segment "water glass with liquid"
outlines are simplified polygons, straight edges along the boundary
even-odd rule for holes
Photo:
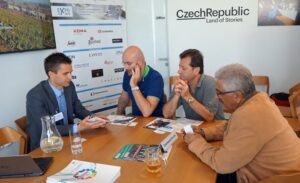
[[[77,124],[73,124],[70,128],[69,131],[70,143],[71,147],[71,151],[73,155],[77,155],[82,153],[83,151],[82,141],[81,138],[80,133],[78,129],[78,125]]]

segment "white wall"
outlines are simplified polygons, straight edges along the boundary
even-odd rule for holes
[[[9,126],[15,127],[14,120],[26,114],[25,104],[26,102],[26,95],[28,91],[40,81],[47,78],[43,66],[43,59],[56,50],[44,50],[40,51],[35,51],[19,53],[0,54],[0,79],[1,83],[0,96],[0,127]]]
[[[195,48],[200,50],[204,56],[204,69],[206,74],[213,75],[217,69],[224,65],[232,63],[241,63],[247,66],[251,70],[254,75],[268,75],[270,78],[270,93],[282,91],[287,92],[289,88],[300,81],[300,74],[299,70],[300,66],[299,52],[300,34],[300,26],[257,26],[257,17],[258,1],[232,0],[223,1],[217,0],[168,0],[167,6],[168,14],[168,29],[170,68],[170,74],[173,75],[177,73],[179,61],[178,55],[184,50],[190,48]],[[177,20],[176,13],[179,9],[194,11],[203,8],[226,9],[232,6],[242,6],[250,9],[250,16],[244,17],[242,23],[206,23],[205,20],[189,20],[187,21]]]

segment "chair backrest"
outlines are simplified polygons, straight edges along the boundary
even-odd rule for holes
[[[300,83],[297,83],[297,84],[290,88],[289,91],[290,96],[291,95],[295,92],[299,91],[300,93]]]
[[[29,153],[29,136],[27,132],[26,131],[27,121],[27,117],[25,116],[22,117],[17,119],[16,118],[15,122],[18,132],[24,137],[25,141],[25,153]]]
[[[170,93],[172,90],[172,88],[175,83],[179,77],[180,76],[170,76],[169,79],[169,83]]]
[[[6,144],[14,142],[18,142],[20,147],[19,148],[19,152],[20,154],[24,154],[25,152],[25,140],[23,136],[15,130],[13,128],[9,127],[2,127],[4,128],[0,128],[0,146],[2,146]]]
[[[269,77],[267,76],[253,76],[252,79],[255,85],[264,86],[266,87],[266,93],[269,94],[269,86],[270,88]]]
[[[289,96],[289,100],[291,113],[292,118],[297,118],[297,114],[296,109],[298,107],[300,107],[300,91],[296,92],[295,92]]]

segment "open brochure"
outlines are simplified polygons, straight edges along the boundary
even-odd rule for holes
[[[166,132],[170,132],[175,131],[178,133],[180,133],[183,128],[188,125],[193,125],[197,126],[203,123],[203,121],[191,120],[192,119],[183,118],[179,118],[175,120],[170,119],[158,118],[157,118],[152,121],[148,123],[145,127],[145,128],[162,131]]]
[[[101,183],[113,183],[120,176],[121,172],[121,167],[90,162],[81,161],[77,160],[72,160],[64,169],[57,173],[51,176],[47,177],[47,183]]]
[[[108,115],[107,117],[111,123],[111,124],[118,125],[128,125],[136,119],[134,116],[130,116],[118,115]]]
[[[161,148],[160,145],[156,145],[140,144],[127,144],[112,158],[115,159],[120,160],[137,161],[141,162],[144,161],[145,157],[145,150],[149,147],[154,147]],[[164,161],[166,163],[171,151],[172,147],[170,144],[168,151],[166,151],[163,153],[162,154],[162,158]]]
[[[149,147],[155,147],[159,148],[159,145],[155,145],[141,144],[126,144],[114,157],[114,159],[124,160],[137,161],[144,161],[145,155],[145,150]]]
[[[162,158],[165,162],[166,163],[169,156],[170,152],[172,148],[173,143],[177,140],[177,135],[175,131],[171,133],[166,137],[166,138],[161,141],[159,145],[157,144],[126,144],[114,157],[114,159],[124,160],[139,161],[144,161],[145,157],[145,153],[146,149],[150,147],[152,148],[154,147],[161,150],[162,154]]]

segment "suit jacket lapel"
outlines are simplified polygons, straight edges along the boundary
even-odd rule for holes
[[[59,110],[58,104],[55,94],[51,88],[47,80],[43,82],[43,87],[49,98],[51,102],[54,106],[53,105],[55,113],[57,113]]]

